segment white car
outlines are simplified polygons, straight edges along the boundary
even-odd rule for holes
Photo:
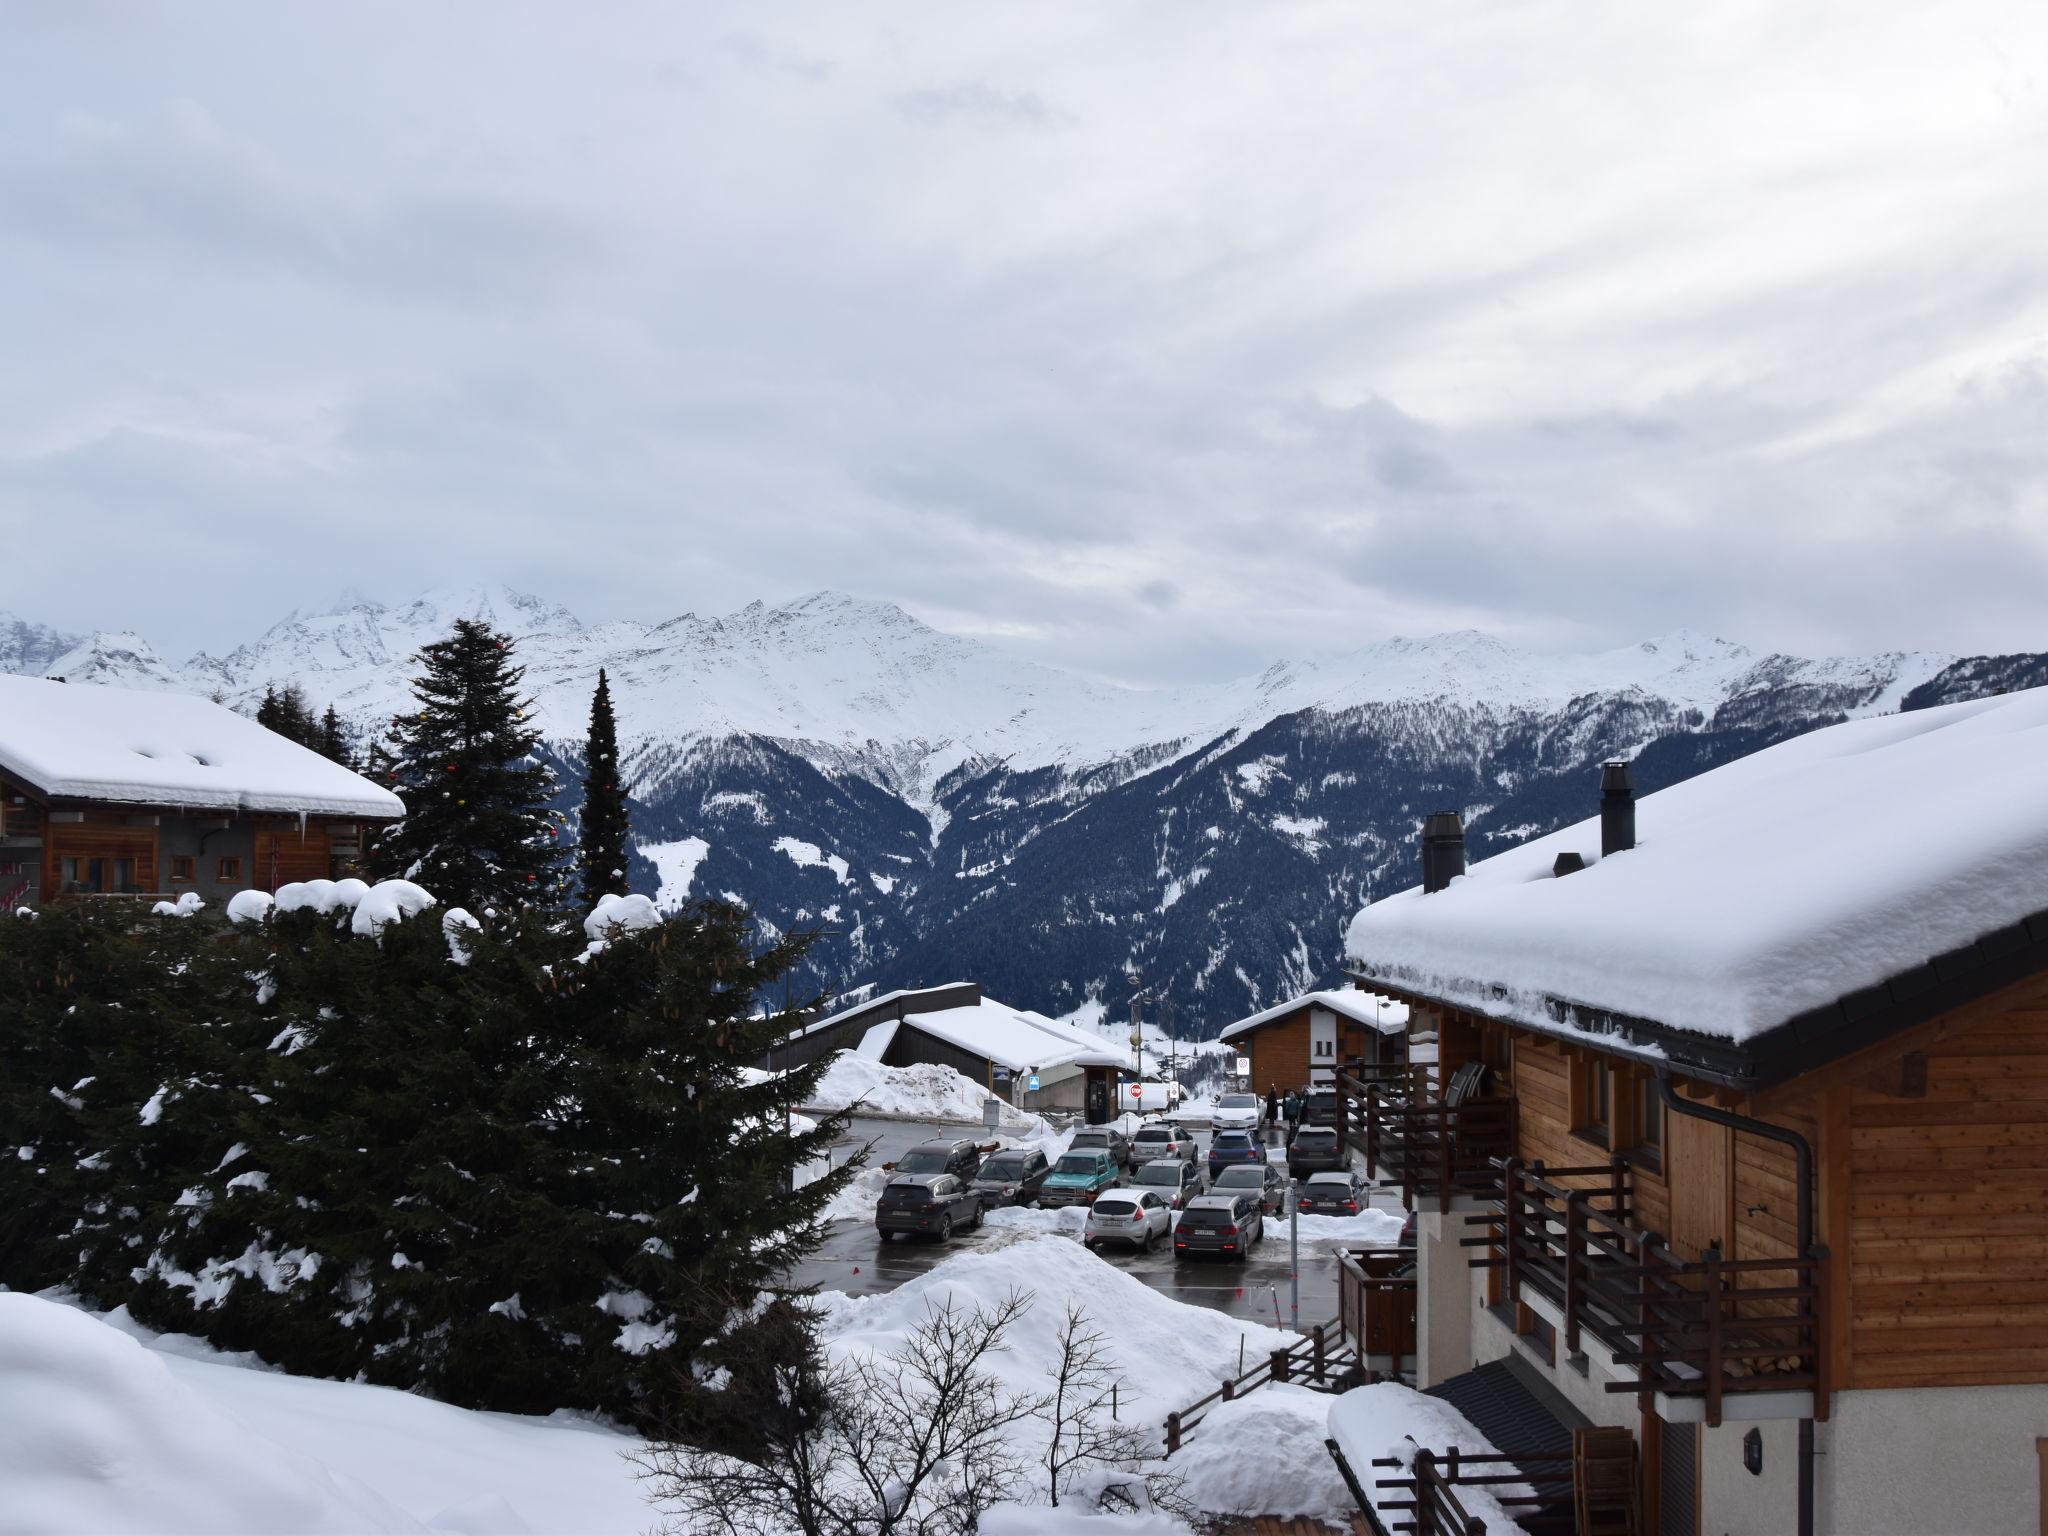
[[[1150,1189],[1117,1188],[1103,1192],[1089,1209],[1084,1232],[1084,1242],[1092,1251],[1110,1243],[1122,1243],[1146,1251],[1172,1230],[1172,1211],[1159,1193]]]
[[[1255,1130],[1263,1118],[1263,1103],[1257,1095],[1249,1092],[1234,1092],[1222,1095],[1213,1114],[1212,1124],[1216,1130]]]

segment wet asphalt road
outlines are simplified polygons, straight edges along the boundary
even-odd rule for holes
[[[1164,1244],[1149,1253],[1107,1249],[1098,1257],[1176,1299],[1274,1326],[1290,1326],[1290,1271],[1284,1225],[1274,1222],[1272,1234],[1242,1263],[1222,1259],[1176,1260]],[[887,1241],[868,1223],[840,1222],[829,1227],[826,1243],[794,1274],[798,1283],[857,1295],[891,1291],[955,1253],[1009,1239],[1009,1234],[993,1227],[958,1235],[945,1244],[923,1239]],[[846,1150],[873,1139],[872,1163],[892,1161],[922,1140],[981,1135],[977,1128],[857,1119]],[[1328,1250],[1303,1245],[1300,1256],[1299,1323],[1304,1327],[1336,1317],[1336,1262]],[[1398,1211],[1398,1195],[1376,1190],[1373,1206]],[[1208,1131],[1195,1132],[1206,1156]]]

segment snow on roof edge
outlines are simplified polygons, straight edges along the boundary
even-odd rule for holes
[[[1324,1007],[1382,1033],[1395,1033],[1405,1027],[1407,1016],[1406,1006],[1397,1004],[1400,1015],[1396,1018],[1363,1000],[1373,999],[1377,994],[1361,989],[1327,989],[1307,992],[1226,1026],[1216,1038],[1227,1041],[1308,1006]]]

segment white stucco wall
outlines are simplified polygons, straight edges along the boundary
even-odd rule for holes
[[[1826,1536],[1887,1536],[1891,1533],[1941,1533],[1945,1536],[2037,1536],[2044,1529],[2040,1498],[2041,1470],[2034,1442],[2048,1435],[2048,1385],[1854,1391],[1837,1394],[1832,1420],[1817,1426],[1817,1525]]]
[[[1416,1239],[1418,1267],[1417,1318],[1418,1386],[1426,1388],[1471,1368],[1473,1289],[1467,1251],[1458,1246],[1466,1231],[1463,1213],[1440,1214],[1434,1210],[1418,1211]]]

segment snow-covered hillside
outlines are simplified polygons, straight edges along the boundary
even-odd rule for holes
[[[824,928],[813,977],[826,986],[912,984],[963,974],[1051,1015],[1102,1006],[1121,1016],[1133,990],[1174,999],[1179,1033],[1197,1039],[1281,996],[1333,980],[1343,921],[1370,895],[1412,883],[1414,825],[1431,809],[1461,809],[1479,854],[1587,815],[1594,765],[1610,754],[1637,757],[1646,791],[1825,722],[2048,681],[2048,657],[1954,659],[1920,652],[1818,660],[1765,654],[1685,630],[1599,655],[1542,656],[1475,632],[1385,641],[1344,654],[1278,662],[1257,675],[1199,688],[1135,690],[1061,672],[929,627],[894,605],[827,592],[716,616],[588,624],[546,599],[478,583],[387,606],[350,594],[325,611],[293,614],[232,652],[169,664],[136,634],[71,635],[0,615],[0,667],[91,682],[216,694],[248,710],[269,686],[297,682],[317,711],[331,702],[358,731],[374,734],[407,704],[412,655],[462,617],[481,617],[516,637],[545,737],[573,771],[597,669],[609,672],[633,799],[635,885],[664,902],[720,895],[748,902],[773,929]]]

